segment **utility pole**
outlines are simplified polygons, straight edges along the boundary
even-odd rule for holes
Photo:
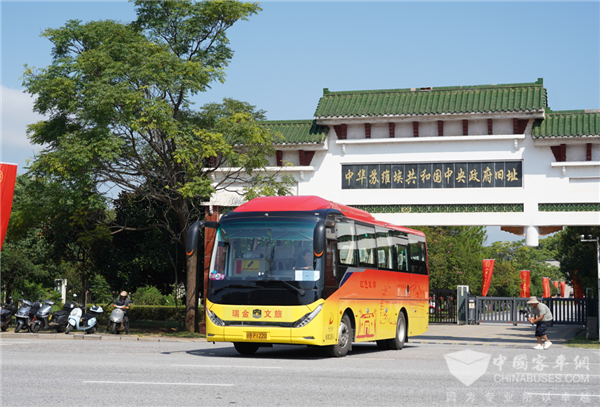
[[[588,239],[585,239],[585,235],[581,235],[581,242],[594,242],[596,246],[596,253],[598,285],[598,296],[597,294],[598,308],[597,320],[598,336],[600,341],[600,240],[599,236],[594,239],[593,240],[591,235],[588,235]]]

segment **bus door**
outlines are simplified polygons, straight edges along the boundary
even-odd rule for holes
[[[333,240],[328,240],[326,248],[325,269],[325,290],[323,296],[325,300],[338,289],[338,281],[337,272],[338,274],[336,255],[337,242]]]

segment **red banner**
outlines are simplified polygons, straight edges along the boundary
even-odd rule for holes
[[[493,271],[495,260],[491,259],[483,259],[483,271],[482,292],[482,296],[486,296],[489,290],[492,278]]]
[[[574,298],[583,298],[583,292],[579,278],[577,277],[578,271],[579,270],[575,270],[573,274],[573,282],[572,280],[573,286],[573,290]]]
[[[11,212],[17,171],[17,165],[11,164],[0,163],[0,249],[1,249],[7,230]]]
[[[549,277],[543,277],[543,298],[550,298],[551,296],[550,284],[550,280]]]
[[[520,297],[524,298],[526,297],[530,297],[530,271],[528,270],[522,270],[520,271],[521,283],[521,290]]]
[[[566,293],[566,282],[560,282],[560,296],[564,298]]]

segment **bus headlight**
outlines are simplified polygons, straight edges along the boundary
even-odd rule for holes
[[[323,304],[320,304],[315,310],[305,315],[293,324],[294,328],[298,328],[302,327],[306,325],[310,322],[318,315],[322,308]]]
[[[207,310],[207,313],[212,323],[218,326],[225,326],[225,322],[218,317],[215,313],[210,310]]]

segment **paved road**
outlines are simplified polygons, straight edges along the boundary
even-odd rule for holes
[[[401,351],[379,351],[374,344],[354,344],[352,352],[345,358],[329,358],[317,350],[301,346],[278,346],[260,349],[252,358],[238,355],[230,344],[214,344],[203,341],[172,341],[127,337],[111,340],[88,337],[83,340],[51,340],[42,335],[17,338],[2,334],[0,345],[2,406],[56,405],[67,406],[241,406],[461,406],[469,405],[536,406],[543,404],[558,406],[596,406],[600,404],[600,356],[598,351],[565,347],[558,343],[546,351],[531,350],[531,335],[527,343],[506,346],[501,342],[489,342],[489,347],[454,344],[438,344],[437,339],[451,337],[451,330],[466,327],[434,326],[419,342],[417,337]],[[460,330],[465,337],[486,339],[481,333],[490,328],[479,326],[478,334]]]

